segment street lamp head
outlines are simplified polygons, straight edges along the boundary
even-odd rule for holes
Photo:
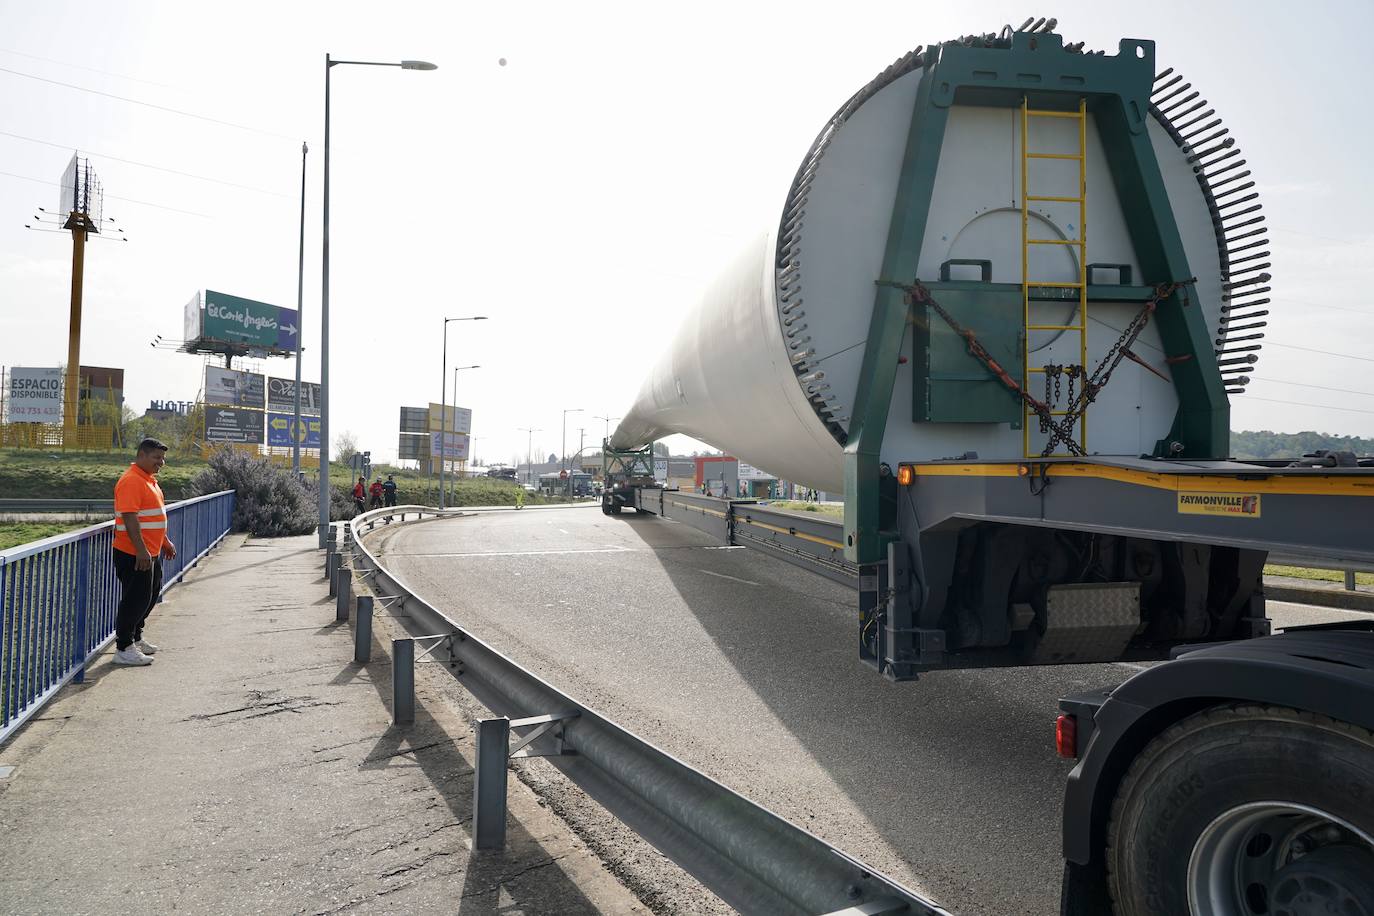
[[[401,69],[414,70],[423,70],[428,71],[437,69],[437,65],[426,61],[414,60],[403,60],[400,64]]]

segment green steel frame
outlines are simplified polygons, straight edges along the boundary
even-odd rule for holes
[[[608,439],[603,441],[602,455],[603,459],[603,480],[609,480],[615,477],[630,479],[645,478],[652,480],[654,476],[654,464],[653,441],[641,449],[620,450],[611,448]]]
[[[916,277],[935,179],[952,104],[1017,108],[1024,98],[1037,109],[1076,110],[1080,98],[1086,98],[1106,153],[1107,163],[1146,282],[1155,284],[1193,277],[1147,129],[1149,98],[1155,74],[1154,42],[1123,38],[1116,56],[1068,53],[1057,33],[1013,33],[1010,48],[972,47],[947,42],[928,52],[912,115],[880,279],[908,283]],[[871,565],[885,561],[887,545],[898,538],[890,491],[894,483],[881,466],[880,456],[908,313],[901,289],[880,285],[877,290],[844,457],[846,558],[852,562]],[[1188,285],[1160,304],[1155,320],[1168,353],[1180,407],[1168,436],[1156,445],[1157,455],[1201,459],[1224,458],[1229,439],[1229,407],[1207,324],[1193,287]]]

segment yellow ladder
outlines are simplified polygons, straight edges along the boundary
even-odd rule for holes
[[[1077,332],[1080,341],[1078,379],[1081,384],[1086,381],[1087,353],[1086,158],[1086,99],[1080,99],[1077,111],[1031,110],[1024,96],[1021,108],[1021,202],[1023,305],[1025,332],[1023,336],[1024,391],[1035,396],[1029,382],[1033,376],[1043,377],[1047,366],[1031,367],[1031,332]],[[1030,202],[1077,203],[1079,207],[1078,239],[1042,239],[1029,237]],[[1078,196],[1031,195],[1028,183],[1028,164],[1032,159],[1051,160],[1076,160],[1078,164]],[[1032,280],[1029,275],[1029,253],[1031,245],[1064,245],[1077,247],[1078,283]],[[1078,154],[1034,152],[1028,148],[1028,129],[1031,118],[1073,119],[1078,121]],[[1070,324],[1032,324],[1030,290],[1035,287],[1078,290],[1077,322]],[[1026,457],[1038,457],[1031,450],[1031,419],[1039,419],[1027,403],[1023,420],[1023,450]],[[1085,452],[1087,445],[1087,424],[1085,411],[1079,418],[1078,444]],[[1056,408],[1057,403],[1049,403],[1051,416],[1066,416],[1070,411]]]

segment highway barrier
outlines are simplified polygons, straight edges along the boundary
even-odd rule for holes
[[[351,575],[368,581],[376,603],[408,619],[426,635],[414,637],[392,659],[398,692],[397,725],[413,720],[413,666],[417,641],[429,646],[418,656],[431,655],[498,717],[477,723],[481,742],[475,786],[474,841],[479,848],[500,847],[504,837],[506,764],[512,756],[544,756],[604,807],[740,912],[766,914],[898,914],[936,916],[947,911],[651,744],[563,692],[473,635],[446,613],[428,603],[369,549],[362,537],[377,526],[411,516],[451,514],[413,505],[375,510],[351,520],[341,550],[351,554]],[[516,728],[532,729],[510,745]]]
[[[114,636],[115,615],[120,593],[113,562],[114,519],[104,523],[0,551],[0,744],[10,737],[69,681],[82,682],[89,661],[103,650]],[[167,505],[167,531],[178,552],[176,558],[163,561],[163,594],[229,533],[234,504],[234,491],[224,491]]]
[[[0,498],[0,514],[54,513],[75,514],[94,514],[113,513],[113,499],[20,498]]]

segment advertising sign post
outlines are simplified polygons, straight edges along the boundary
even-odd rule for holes
[[[214,367],[205,367],[205,402],[210,405],[220,405],[263,409],[265,405],[265,379],[264,375]]]
[[[283,355],[293,355],[296,349],[299,331],[298,311],[207,289],[198,293],[185,307],[185,332],[188,345],[221,352],[211,345],[216,343],[258,349]]]
[[[294,380],[267,377],[267,406],[269,410],[294,413],[295,384]],[[301,388],[301,413],[319,414],[321,398],[320,384],[303,382]]]
[[[259,411],[218,407],[207,407],[205,414],[205,437],[207,441],[216,442],[262,445],[264,437],[263,422],[264,414]]]
[[[299,427],[297,428],[293,414],[267,413],[267,446],[272,447],[290,447],[295,443],[306,449],[319,449],[321,440],[321,421],[319,417],[302,416]]]
[[[464,461],[468,460],[469,442],[469,436],[459,433],[447,433],[433,432],[431,436],[431,457],[451,462]]]
[[[15,367],[10,370],[10,380],[7,410],[10,422],[62,424],[64,418],[63,375],[61,368],[29,368]]]
[[[429,431],[434,432],[445,431],[467,435],[471,434],[472,409],[458,407],[451,405],[442,405],[431,402],[429,406]]]

